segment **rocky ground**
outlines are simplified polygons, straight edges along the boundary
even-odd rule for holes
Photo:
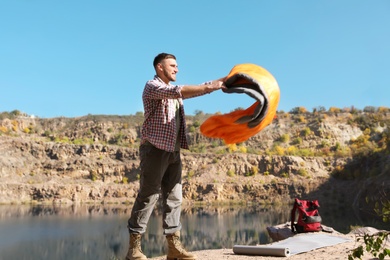
[[[323,260],[336,259],[345,260],[343,259],[348,259],[348,254],[349,256],[351,250],[355,248],[356,244],[354,241],[330,247],[323,248],[315,250],[305,253],[295,255],[288,257],[288,259],[301,260],[306,260],[319,259]],[[229,260],[262,259],[266,260],[279,259],[282,257],[257,256],[245,255],[240,255],[234,254],[233,249],[218,249],[214,250],[206,250],[194,252],[199,260],[222,260],[226,259]],[[151,258],[153,260],[164,260],[167,258],[164,256],[161,257]],[[370,256],[362,259],[374,259]]]
[[[326,260],[330,259],[334,260],[338,259],[341,260],[348,259],[355,249],[361,245],[366,248],[361,238],[365,234],[373,235],[379,232],[376,228],[366,227],[357,229],[346,235],[338,233],[332,235],[334,235],[350,239],[350,241],[332,246],[325,247],[294,255],[289,256],[288,259],[301,260],[308,260],[317,259]],[[199,260],[208,260],[223,259],[234,260],[257,259],[271,260],[272,259],[279,259],[282,257],[270,256],[248,255],[235,254],[232,248],[223,248],[225,249],[205,250],[194,252]],[[368,260],[369,259],[380,259],[375,257],[370,253],[365,250],[362,257],[360,259]],[[388,240],[384,244],[383,242],[381,250],[377,250],[382,253],[384,248],[390,249],[390,240]],[[153,260],[166,260],[165,256],[150,258]],[[390,259],[390,256],[389,256],[383,259]],[[305,235],[304,233],[299,235]]]

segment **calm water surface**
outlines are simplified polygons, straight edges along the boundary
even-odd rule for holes
[[[126,228],[131,206],[94,206],[49,207],[37,206],[0,206],[0,260],[20,259],[124,259],[128,246],[128,232]],[[249,245],[263,244],[272,242],[267,233],[266,227],[288,222],[290,217],[290,205],[285,206],[257,207],[237,207],[199,208],[184,209],[182,215],[182,241],[187,249],[193,251],[206,249],[231,248],[236,244]],[[150,220],[147,232],[143,237],[143,250],[149,258],[165,254],[165,239],[163,235],[161,215],[157,208]],[[323,219],[323,224],[331,227],[343,233],[348,233],[350,225],[363,225],[355,217],[350,210],[339,208],[336,212],[320,211]]]

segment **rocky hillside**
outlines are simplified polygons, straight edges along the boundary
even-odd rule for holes
[[[298,110],[293,113],[280,112],[272,124],[245,143],[227,146],[222,141],[207,139],[199,133],[199,125],[209,116],[202,113],[187,118],[188,136],[191,143],[190,151],[183,151],[183,185],[184,197],[189,204],[194,203],[289,203],[295,197],[321,199],[322,204],[335,203],[342,205],[354,205],[357,210],[372,210],[373,206],[367,205],[366,198],[376,201],[389,199],[390,183],[388,147],[390,136],[388,128],[390,116],[386,111],[370,112],[303,112]],[[48,119],[34,118],[13,113],[2,113],[0,120],[0,203],[133,203],[137,192],[139,175],[139,163],[138,152],[142,114],[130,116],[106,116],[90,115],[78,118],[52,118]]]

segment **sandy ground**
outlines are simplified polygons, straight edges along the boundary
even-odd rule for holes
[[[248,259],[252,260],[257,259],[280,259],[285,258],[293,260],[298,260],[329,259],[348,259],[348,255],[351,254],[353,249],[359,246],[361,242],[357,242],[355,235],[344,235],[352,239],[352,242],[347,242],[333,246],[321,248],[307,252],[286,257],[280,257],[258,256],[240,255],[236,255],[233,251],[233,249],[225,249],[205,250],[193,252],[197,257],[198,260],[225,260],[223,259],[232,260],[244,260]],[[362,259],[376,259],[371,254],[365,253]],[[150,258],[153,260],[165,260],[167,256],[162,256],[160,257]],[[389,257],[384,259],[390,259]],[[387,244],[388,249],[389,244]]]

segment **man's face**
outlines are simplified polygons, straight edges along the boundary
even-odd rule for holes
[[[166,79],[166,80],[174,82],[175,80],[176,82],[176,75],[178,71],[178,68],[177,63],[175,59],[170,58],[162,61],[161,66],[163,74]]]

